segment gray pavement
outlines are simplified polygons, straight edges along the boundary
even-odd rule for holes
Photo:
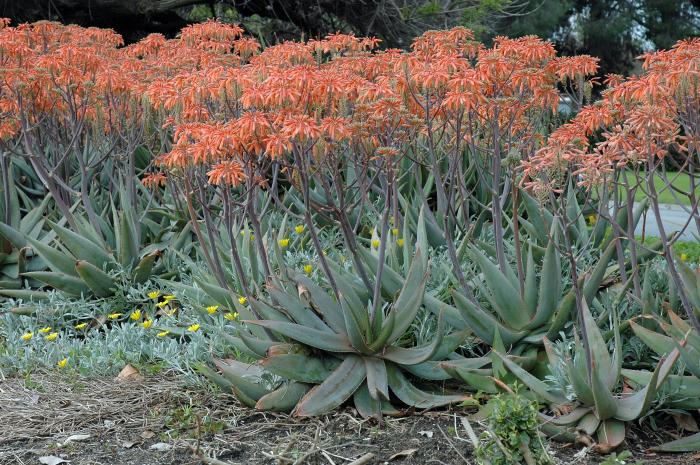
[[[681,206],[669,204],[660,204],[660,211],[661,217],[665,231],[668,235],[669,233],[682,230],[691,215]],[[642,235],[643,229],[646,237],[659,237],[659,232],[656,219],[653,211],[649,208],[639,222],[635,234]],[[700,234],[693,219],[691,219],[686,229],[681,234],[681,240],[688,241],[700,241]]]

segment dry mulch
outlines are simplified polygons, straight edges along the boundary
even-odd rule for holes
[[[53,374],[36,374],[24,379],[14,378],[0,381],[0,464],[40,464],[39,458],[49,456],[65,460],[72,465],[132,465],[199,464],[222,465],[255,464],[286,465],[346,465],[353,463],[367,465],[477,464],[459,418],[468,412],[430,412],[387,419],[382,425],[358,418],[352,409],[346,409],[325,417],[300,420],[288,416],[257,412],[240,406],[230,397],[200,389],[188,389],[174,376],[157,376],[135,381],[117,382],[113,379],[79,379]],[[647,452],[649,447],[665,439],[642,429],[635,429],[628,435],[628,448],[647,465],[696,464],[700,456],[686,455],[654,455]],[[553,445],[555,455],[562,464],[591,464],[600,462],[600,457],[582,452],[582,447]]]

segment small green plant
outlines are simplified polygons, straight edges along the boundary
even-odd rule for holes
[[[628,461],[632,458],[632,453],[628,451],[624,451],[617,454],[618,453],[613,453],[607,457],[605,459],[600,465],[642,465],[645,463],[641,460],[633,462]]]
[[[187,405],[180,405],[168,411],[165,416],[165,424],[170,430],[170,436],[183,437],[197,437],[200,435],[212,435],[221,432],[224,426],[223,422],[213,419],[210,415],[203,412],[201,408],[197,406]]]
[[[491,411],[485,431],[481,435],[479,443],[475,450],[477,459],[481,465],[514,465],[518,464],[537,465],[553,463],[544,446],[539,430],[538,409],[537,403],[521,395],[516,389],[513,393],[500,394],[491,399],[487,408]]]

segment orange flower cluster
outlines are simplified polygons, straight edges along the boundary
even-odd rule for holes
[[[472,32],[464,28],[428,32],[414,41],[410,51],[376,50],[379,40],[337,33],[320,40],[285,42],[262,50],[256,40],[242,36],[242,28],[212,21],[185,27],[178,38],[169,40],[156,33],[126,48],[117,34],[109,30],[87,29],[46,22],[11,27],[3,20],[0,33],[0,138],[11,138],[49,113],[53,118],[93,122],[108,132],[119,127],[115,115],[130,115],[130,121],[172,132],[172,146],[157,160],[165,169],[180,170],[201,165],[208,169],[211,182],[236,184],[255,175],[253,168],[259,160],[282,159],[292,154],[321,158],[342,148],[369,159],[405,154],[427,138],[436,137],[449,147],[464,141],[474,145],[494,139],[494,134],[506,134],[529,152],[541,139],[539,123],[543,116],[556,109],[560,98],[559,86],[568,81],[580,83],[597,70],[596,59],[585,56],[558,59],[552,45],[533,36],[516,39],[498,37],[490,49],[475,41]]]
[[[556,109],[560,97],[557,85],[566,80],[581,80],[597,70],[596,60],[590,57],[558,58],[551,44],[531,36],[519,39],[497,38],[492,49],[475,42],[471,31],[461,27],[446,31],[429,32],[416,39],[408,52],[396,50],[374,51],[378,41],[340,33],[306,43],[286,42],[261,51],[236,47],[212,47],[229,59],[229,67],[217,63],[182,72],[167,79],[154,80],[145,92],[154,107],[167,111],[175,133],[174,146],[159,159],[164,166],[171,168],[203,163],[218,165],[211,173],[213,179],[237,181],[253,175],[250,165],[260,158],[279,159],[294,152],[321,157],[343,146],[370,158],[407,153],[407,148],[431,132],[447,136],[442,139],[454,144],[457,138],[471,141],[493,130],[493,124],[523,138],[534,138],[532,117]]]
[[[700,39],[679,41],[671,50],[642,55],[644,74],[626,79],[611,75],[606,81],[608,87],[599,101],[586,107],[570,122],[560,127],[551,134],[546,145],[531,159],[524,163],[525,173],[530,177],[530,186],[540,190],[551,188],[545,178],[551,178],[568,169],[573,169],[584,184],[591,185],[606,179],[607,174],[630,165],[649,164],[648,168],[673,150],[679,153],[687,152],[696,153],[700,127],[697,117],[700,106]]]
[[[128,63],[120,63],[118,47],[123,45],[122,37],[110,30],[72,26],[64,26],[49,22],[41,22],[11,27],[6,19],[0,29],[0,139],[10,138],[17,134],[22,126],[29,126],[49,116],[60,122],[68,120],[96,120],[104,106],[100,100],[107,98],[118,100],[131,88]]]

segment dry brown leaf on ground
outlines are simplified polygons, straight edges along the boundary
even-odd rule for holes
[[[396,453],[392,455],[388,458],[388,461],[392,461],[398,459],[409,457],[416,453],[419,449],[415,448],[411,449],[406,449]]]
[[[39,461],[41,464],[48,465],[58,465],[64,463],[68,463],[70,462],[66,460],[56,456],[41,456],[43,457],[39,457]]]
[[[58,445],[61,446],[65,446],[73,442],[75,442],[84,441],[92,437],[91,436],[90,434],[75,434],[66,438],[63,442]]]
[[[120,372],[115,379],[119,382],[130,381],[141,381],[145,378],[141,374],[137,368],[130,364],[127,364]]]
[[[675,421],[677,426],[680,428],[690,432],[696,432],[700,431],[700,429],[694,419],[691,415],[685,413],[675,412],[671,412],[670,415]]]

